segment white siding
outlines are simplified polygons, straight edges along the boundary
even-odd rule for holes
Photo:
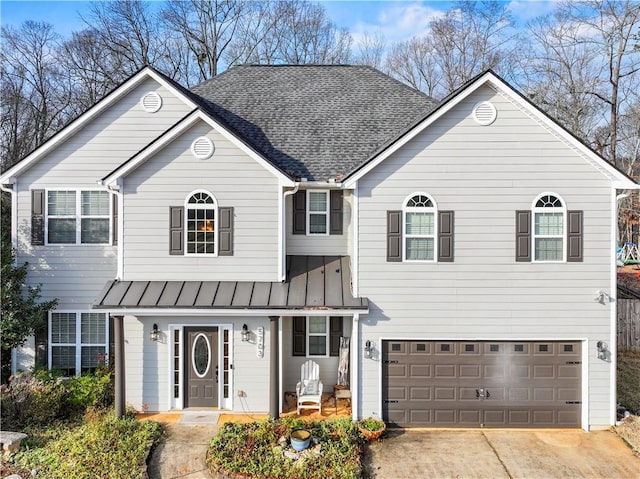
[[[30,246],[31,214],[31,189],[98,189],[97,181],[110,172],[190,111],[183,102],[153,80],[144,81],[88,123],[74,135],[58,146],[20,175],[17,180],[18,209],[17,214],[18,247],[17,252],[18,264],[29,261],[30,269],[27,279],[30,285],[42,284],[42,300],[58,298],[58,309],[87,310],[107,281],[116,276],[116,247],[96,245],[68,245]],[[163,99],[163,107],[156,113],[146,113],[140,105],[140,99],[147,91],[156,91]],[[24,350],[18,353],[21,364],[33,363],[33,351]]]
[[[382,163],[359,181],[359,295],[369,298],[371,313],[362,318],[362,343],[371,338],[380,349],[380,338],[567,339],[589,339],[589,381],[584,386],[589,394],[589,422],[591,426],[609,425],[611,364],[595,360],[594,342],[610,338],[610,307],[593,302],[594,293],[600,289],[609,291],[611,283],[611,184],[596,168],[504,97],[488,88],[483,87]],[[568,210],[584,210],[584,262],[560,264],[515,263],[515,211],[530,209],[533,201],[541,192],[555,192],[563,198]],[[386,210],[400,210],[406,197],[417,191],[431,194],[440,210],[455,210],[455,262],[438,264],[396,263],[386,261]],[[363,359],[360,401],[362,415],[380,414],[379,361]],[[491,126],[480,126],[470,117],[473,106],[481,100],[491,100],[499,110],[497,120]]]
[[[286,247],[287,255],[338,255],[343,256],[351,254],[349,248],[351,239],[352,229],[352,196],[350,191],[344,191],[343,204],[343,235],[311,235],[293,234],[293,196],[286,197]]]
[[[221,280],[244,281],[278,281],[278,200],[279,190],[277,178],[221,135],[204,123],[200,123],[187,131],[125,178],[124,191],[124,280]],[[204,189],[214,195],[220,207],[234,207],[234,256],[207,257],[203,256],[169,256],[169,207],[182,206],[189,194],[197,189]],[[206,160],[198,160],[189,152],[192,141],[202,135],[208,136],[215,145],[214,156]]]

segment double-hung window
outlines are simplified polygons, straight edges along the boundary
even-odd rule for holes
[[[217,253],[216,246],[216,202],[212,195],[207,192],[199,191],[192,194],[188,199],[186,203],[186,231],[187,235],[186,244],[186,250],[188,254],[207,254],[214,255]]]
[[[307,233],[309,235],[329,235],[329,204],[329,191],[318,191],[308,190],[307,193]]]
[[[329,348],[329,317],[307,317],[307,346],[308,356],[325,357],[329,355],[328,346]]]
[[[47,244],[110,244],[110,208],[111,201],[109,193],[105,191],[89,190],[47,190]]]
[[[404,221],[404,249],[404,261],[435,261],[436,255],[436,208],[432,199],[428,196],[424,194],[413,194],[405,203],[403,211]]]
[[[561,199],[553,194],[543,194],[534,202],[533,213],[533,226],[534,260],[541,262],[560,262],[565,261],[565,239],[566,235],[565,226],[566,211]]]
[[[105,313],[79,312],[51,312],[50,317],[50,367],[61,371],[67,376],[71,376],[94,371],[97,366],[107,363],[108,325]]]

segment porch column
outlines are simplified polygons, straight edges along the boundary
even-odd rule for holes
[[[114,324],[114,352],[115,356],[114,361],[115,383],[115,413],[117,417],[123,417],[125,413],[125,395],[124,342],[123,316],[112,316]]]
[[[270,377],[269,412],[269,416],[273,418],[279,418],[279,373],[278,369],[279,361],[279,316],[269,316],[270,324]]]

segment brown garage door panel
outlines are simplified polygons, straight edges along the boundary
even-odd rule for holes
[[[390,424],[405,427],[417,426],[430,427],[579,427],[581,418],[581,342],[539,342],[383,341],[383,416]]]

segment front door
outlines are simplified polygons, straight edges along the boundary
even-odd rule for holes
[[[186,376],[185,387],[185,407],[218,407],[218,327],[185,327],[185,346],[186,350],[184,355]]]

